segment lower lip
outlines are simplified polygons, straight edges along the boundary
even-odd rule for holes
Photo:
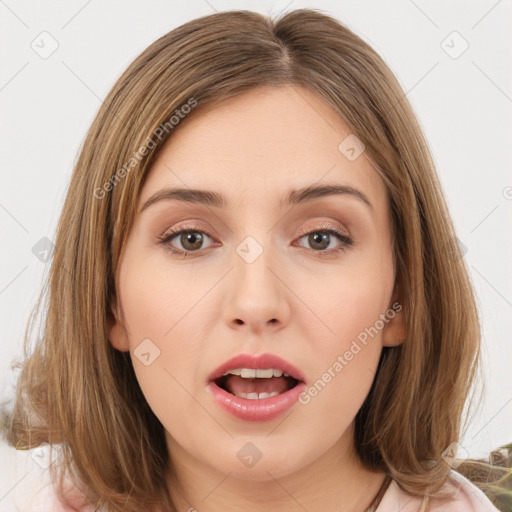
[[[211,393],[214,400],[219,406],[227,412],[240,419],[257,422],[273,420],[283,414],[297,402],[299,395],[308,388],[304,382],[300,382],[293,388],[283,393],[270,397],[262,399],[246,399],[238,397],[224,390],[211,381],[206,387],[207,391]]]

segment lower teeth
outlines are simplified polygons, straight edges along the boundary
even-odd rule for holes
[[[275,396],[279,394],[278,392],[274,392],[270,393],[247,393],[249,394],[241,393],[235,394],[235,396],[246,399],[250,399],[254,400],[258,399],[262,399]]]

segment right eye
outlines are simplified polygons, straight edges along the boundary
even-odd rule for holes
[[[193,226],[186,226],[176,230],[167,231],[163,236],[159,238],[159,243],[165,246],[170,252],[180,254],[186,255],[193,252],[199,252],[204,241],[205,237],[210,238],[210,236],[205,232]],[[178,238],[178,239],[183,248],[177,248],[172,245],[171,242],[174,238]]]

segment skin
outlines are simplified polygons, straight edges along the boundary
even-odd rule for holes
[[[326,372],[365,328],[372,326],[395,302],[390,215],[385,186],[365,154],[350,162],[337,147],[352,131],[320,97],[298,85],[270,89],[257,88],[217,105],[196,110],[178,126],[152,166],[141,193],[137,211],[152,194],[164,187],[200,188],[223,193],[229,201],[227,209],[168,200],[157,202],[137,216],[120,260],[117,284],[122,316],[111,326],[109,339],[116,349],[130,352],[137,378],[149,405],[164,426],[174,473],[166,476],[178,510],[216,511],[321,510],[363,511],[369,506],[384,480],[384,473],[371,471],[362,465],[354,453],[353,421],[371,386],[383,346],[399,345],[405,338],[403,310],[396,314],[307,405],[298,403],[276,420],[256,423],[236,419],[218,407],[205,388],[207,375],[235,354],[273,352],[302,370],[310,386]],[[365,194],[374,208],[349,195],[330,196],[280,210],[279,199],[292,188],[329,182],[353,186]],[[191,225],[205,233],[202,245],[178,235],[167,244],[190,253],[186,258],[173,254],[157,243],[161,233]],[[326,254],[344,244],[332,234],[324,245],[298,230],[321,231],[326,220],[355,241],[343,251]],[[248,235],[262,245],[263,253],[249,265],[235,250]],[[148,337],[161,354],[147,367],[132,352]],[[236,453],[249,441],[261,451],[261,459],[250,468],[241,463]]]

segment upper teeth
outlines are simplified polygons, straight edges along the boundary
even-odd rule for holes
[[[264,378],[279,377],[283,376],[288,377],[288,374],[277,369],[258,369],[240,368],[229,370],[222,375],[232,374],[240,376],[243,378]]]

